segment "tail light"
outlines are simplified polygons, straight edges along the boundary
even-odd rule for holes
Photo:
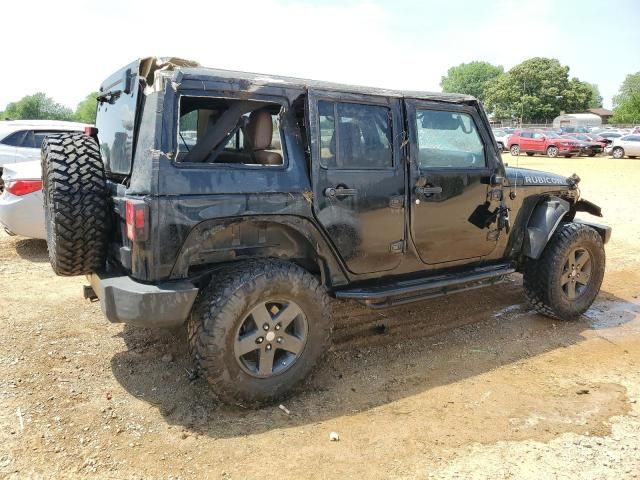
[[[131,199],[125,201],[125,217],[127,236],[131,241],[146,241],[148,238],[148,207],[144,201],[138,200],[129,200]]]
[[[10,193],[17,196],[23,196],[28,194],[33,193],[42,189],[42,180],[17,180],[7,182],[5,189]]]

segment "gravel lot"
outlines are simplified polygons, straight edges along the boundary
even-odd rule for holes
[[[503,285],[386,311],[371,311],[354,304],[337,305],[334,347],[313,378],[285,403],[289,416],[276,406],[256,411],[221,405],[212,400],[202,379],[192,379],[183,331],[155,332],[109,324],[101,315],[99,304],[82,300],[83,278],[55,278],[49,266],[44,242],[0,235],[0,478],[46,477],[266,479],[389,478],[563,478],[614,479],[640,478],[640,224],[638,220],[640,161],[602,158],[556,159],[519,157],[520,165],[568,174],[579,172],[584,197],[603,206],[604,221],[615,228],[607,249],[608,268],[600,298],[581,320],[565,324],[528,312],[518,274]],[[333,430],[339,434],[338,442],[328,441]],[[505,154],[505,160],[515,166],[517,160]]]

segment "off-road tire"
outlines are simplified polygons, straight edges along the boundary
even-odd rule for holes
[[[289,394],[294,386],[306,378],[330,345],[332,323],[329,297],[325,289],[313,275],[296,264],[274,259],[242,262],[225,267],[215,273],[209,285],[202,289],[196,301],[187,325],[189,349],[200,376],[206,378],[214,394],[223,402],[253,407],[271,403]],[[264,378],[256,378],[243,370],[235,355],[234,348],[238,329],[253,307],[263,301],[282,297],[295,301],[307,317],[308,329],[306,344],[300,356],[286,371]]]
[[[62,276],[84,275],[99,270],[104,264],[107,251],[107,243],[110,227],[109,200],[104,169],[97,142],[91,137],[78,133],[50,135],[43,142],[41,153],[45,222],[50,263],[55,273]]]
[[[563,320],[574,319],[586,311],[591,305],[599,292],[605,269],[605,253],[602,238],[595,230],[588,226],[576,223],[565,223],[560,225],[549,241],[540,258],[536,260],[528,259],[525,266],[523,278],[526,295],[531,306],[538,312],[547,316]],[[560,278],[563,272],[567,256],[576,246],[586,249],[591,257],[591,275],[585,291],[574,300],[569,300],[562,290]]]

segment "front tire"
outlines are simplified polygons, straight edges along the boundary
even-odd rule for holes
[[[617,159],[621,159],[625,156],[623,148],[619,147],[615,147],[612,151],[612,154],[613,158]]]
[[[558,155],[559,151],[557,147],[553,146],[549,146],[547,149],[546,153],[548,157],[552,158],[556,158]]]
[[[576,318],[587,310],[596,298],[602,283],[605,267],[605,253],[602,239],[598,233],[589,226],[576,223],[566,223],[560,225],[548,243],[539,259],[528,259],[524,271],[524,288],[530,304],[536,311],[550,317],[565,320]]]
[[[255,406],[272,402],[290,393],[293,387],[305,378],[330,345],[331,326],[330,299],[324,288],[314,276],[295,264],[279,260],[260,260],[233,264],[215,273],[212,282],[200,292],[188,323],[189,348],[200,374],[206,378],[214,394],[225,403]]]

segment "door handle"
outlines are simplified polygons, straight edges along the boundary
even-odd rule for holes
[[[335,187],[329,187],[324,190],[324,194],[326,197],[333,198],[349,196],[355,196],[357,193],[357,189],[353,189],[341,187],[333,188]]]
[[[415,193],[421,195],[429,195],[442,193],[442,187],[436,186],[432,186],[428,187],[415,187]]]

